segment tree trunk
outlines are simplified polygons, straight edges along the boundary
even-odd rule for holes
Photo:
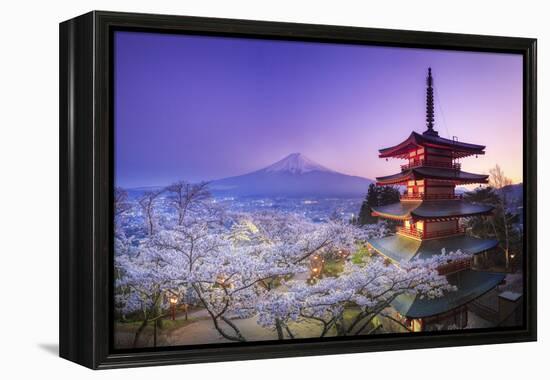
[[[278,319],[276,319],[275,322],[276,329],[279,341],[280,340],[284,340],[284,334],[283,329],[281,323],[282,322]]]
[[[152,236],[153,234],[153,222],[152,217],[150,214],[148,218],[149,220],[149,236]]]
[[[347,335],[346,332],[346,328],[345,328],[343,315],[339,317],[338,317],[336,321],[335,322],[335,327],[337,332],[337,336],[343,336]]]
[[[134,337],[133,346],[134,348],[137,347],[137,344],[141,335],[143,331],[147,325],[149,320],[145,319],[140,326],[136,332]]]
[[[153,347],[157,347],[157,329],[158,321],[157,318],[154,322],[153,329]]]
[[[239,330],[236,325],[227,318],[223,316],[221,317],[220,317],[224,322],[232,328],[236,335],[238,339],[238,340],[243,342],[246,341],[246,340]]]
[[[288,326],[285,323],[285,329],[287,333],[290,338],[291,339],[295,339],[295,336],[294,335]]]

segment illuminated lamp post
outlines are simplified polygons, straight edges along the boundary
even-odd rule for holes
[[[316,277],[320,277],[324,265],[324,261],[325,261],[320,255],[316,254],[317,255],[312,256],[310,260],[311,275],[311,279],[315,278]]]
[[[510,271],[513,272],[514,270],[514,259],[516,255],[513,253],[511,254],[510,255]]]
[[[175,320],[176,310],[176,306],[178,302],[178,300],[177,296],[173,295],[171,297],[170,295],[169,301],[171,309],[171,312],[172,320]]]

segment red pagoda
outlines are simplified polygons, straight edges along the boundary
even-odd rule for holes
[[[392,305],[398,313],[398,317],[405,321],[412,331],[421,331],[433,328],[437,325],[454,325],[463,329],[468,323],[468,304],[497,286],[504,278],[503,274],[478,271],[471,265],[480,259],[480,255],[495,248],[498,244],[497,240],[473,238],[467,235],[459,223],[462,218],[491,214],[493,207],[489,205],[468,203],[455,190],[455,186],[469,184],[484,184],[488,182],[488,176],[461,171],[460,159],[484,154],[485,146],[442,138],[434,128],[434,109],[433,80],[430,67],[427,79],[427,129],[421,134],[413,131],[404,141],[394,146],[379,150],[379,158],[398,158],[406,160],[399,173],[377,178],[377,185],[398,185],[406,187],[399,203],[371,208],[373,215],[401,222],[395,235],[368,241],[368,247],[396,265],[416,258],[425,259],[442,253],[442,248],[449,252],[460,250],[472,254],[474,259],[448,265],[439,269],[458,290],[435,300],[406,295],[398,297]]]

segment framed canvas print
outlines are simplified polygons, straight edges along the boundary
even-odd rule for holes
[[[536,340],[536,41],[532,39],[107,12],[92,12],[60,24],[60,356],[92,368],[105,368],[528,341]]]

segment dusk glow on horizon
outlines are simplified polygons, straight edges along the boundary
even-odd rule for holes
[[[442,137],[486,146],[486,155],[462,160],[463,171],[486,174],[497,163],[514,183],[522,182],[523,159],[522,108],[522,55],[469,52],[237,38],[176,35],[135,32],[115,32],[115,178],[117,186],[130,187],[166,185],[177,180],[197,181],[218,179],[243,174],[263,168],[292,153],[299,152],[321,165],[342,173],[370,178],[396,173],[403,161],[378,159],[378,149],[395,145],[406,139],[412,131],[423,132],[425,128],[427,67],[432,67],[435,92],[435,128]]]

